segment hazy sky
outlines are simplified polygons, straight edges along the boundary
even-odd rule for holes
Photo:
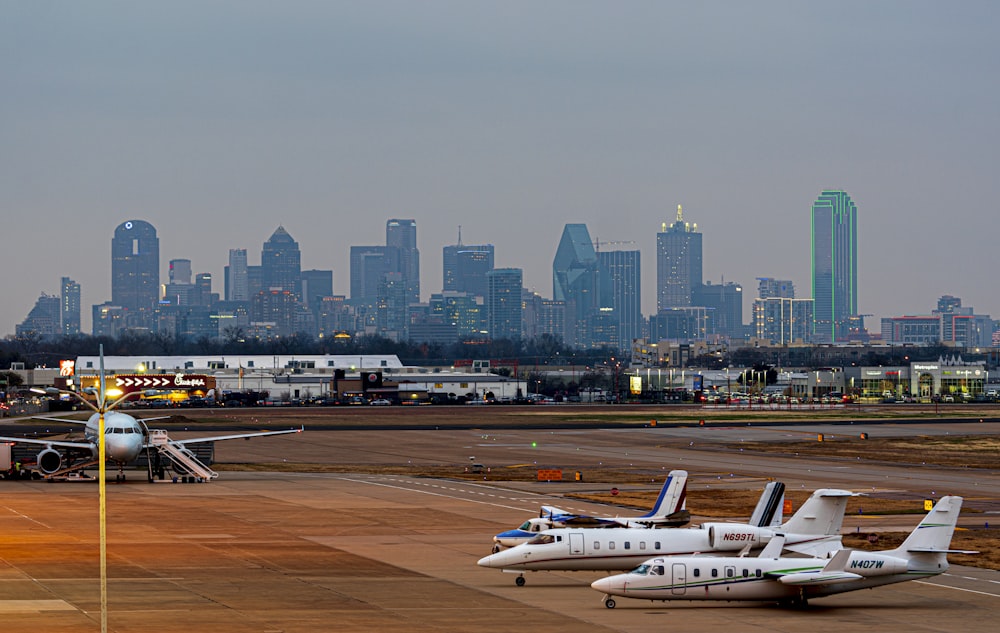
[[[615,2],[561,1],[235,2],[65,2],[0,0],[0,206],[3,222],[0,334],[11,334],[42,292],[57,294],[62,275],[82,283],[84,331],[90,332],[90,305],[110,300],[110,244],[115,226],[128,219],[146,219],[158,229],[163,282],[170,258],[190,258],[195,272],[212,272],[219,293],[229,248],[247,248],[251,264],[258,264],[263,243],[280,224],[301,244],[303,268],[334,269],[335,293],[349,293],[349,245],[384,244],[385,221],[393,217],[417,220],[424,299],[441,288],[441,248],[455,242],[461,224],[463,243],[495,243],[497,267],[523,267],[525,286],[552,297],[551,266],[564,223],[586,223],[593,238],[642,250],[644,313],[655,311],[655,234],[680,205],[703,234],[705,279],[742,283],[749,306],[760,276],[792,279],[799,297],[810,297],[810,205],[823,188],[846,189],[859,208],[860,307],[874,333],[882,316],[929,313],[941,294],[957,295],[978,312],[1000,318],[995,249],[1000,222],[994,203],[1000,134],[1000,3],[891,1]]]

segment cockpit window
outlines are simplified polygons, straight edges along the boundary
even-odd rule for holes
[[[537,536],[532,538],[528,542],[535,545],[542,544],[549,544],[555,542],[555,538],[550,534],[542,533]]]
[[[526,521],[518,527],[519,530],[528,531],[530,531],[532,525],[530,520]]]
[[[630,573],[638,575],[645,575],[648,573],[651,566],[647,564],[642,564],[635,568]]]
[[[650,572],[650,575],[664,575],[664,567],[661,565],[654,565],[656,566],[652,566],[652,568]]]

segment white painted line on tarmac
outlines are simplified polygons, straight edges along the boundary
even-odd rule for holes
[[[451,495],[427,491],[423,491],[408,487],[392,485],[384,483],[371,481],[360,480],[349,478],[343,478],[343,480],[357,483],[384,487],[434,496],[439,496],[467,502],[488,505],[526,512],[531,512],[532,510],[519,507],[511,506],[492,502],[469,499]]]
[[[933,586],[935,587],[946,588],[971,593],[993,597],[997,597],[1000,598],[1000,594],[992,593],[981,591],[963,588],[932,582],[916,580],[912,582]]]

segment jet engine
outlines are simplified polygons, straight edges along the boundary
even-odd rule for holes
[[[38,467],[44,474],[51,474],[59,470],[63,464],[63,456],[56,450],[50,447],[39,452],[36,459]]]
[[[755,546],[762,545],[768,542],[773,535],[772,531],[752,526],[744,526],[729,524],[721,524],[714,523],[707,524],[709,533],[709,541],[712,548],[721,551],[741,550],[748,544]]]

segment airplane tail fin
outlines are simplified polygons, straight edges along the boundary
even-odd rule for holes
[[[684,470],[673,470],[669,474],[652,510],[640,518],[660,518],[677,513],[685,508],[688,472]]]
[[[904,558],[929,554],[943,555],[949,553],[977,553],[960,550],[953,550],[949,549],[963,501],[961,496],[945,496],[940,498],[933,508],[897,549],[892,550],[892,554]]]
[[[784,500],[785,485],[781,482],[773,481],[766,485],[750,519],[749,524],[758,527],[773,527],[780,526],[782,522],[782,508]]]
[[[854,494],[849,491],[834,489],[818,489],[810,497],[788,521],[781,526],[782,530],[787,533],[815,535],[838,535],[840,532],[848,499]]]

